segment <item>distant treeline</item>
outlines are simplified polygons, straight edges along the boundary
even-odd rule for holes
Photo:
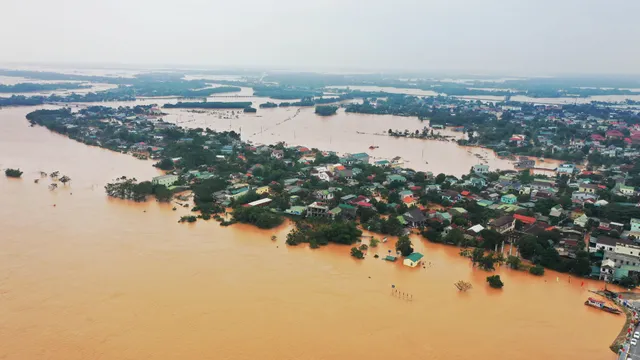
[[[267,102],[259,105],[260,108],[275,108],[279,106],[275,103],[271,102]]]
[[[322,96],[322,92],[317,90],[310,90],[293,88],[289,88],[277,86],[253,86],[254,96],[263,97],[269,97],[274,99],[289,100],[306,98],[318,96]]]
[[[77,94],[75,93],[63,96],[58,95],[40,96],[32,96],[16,95],[6,98],[0,97],[0,106],[30,106],[41,105],[47,103],[52,103],[93,102],[116,101],[132,101],[136,98],[130,93],[122,93],[118,91],[107,90],[109,91],[95,92],[97,93],[92,92],[84,94]]]
[[[179,102],[175,104],[166,104],[162,106],[165,108],[192,108],[215,109],[243,109],[251,107],[252,102]]]
[[[13,85],[0,85],[0,93],[17,93],[36,92],[45,91],[64,90],[68,90],[90,88],[90,85],[75,83],[52,83],[48,84],[30,83],[21,83]]]

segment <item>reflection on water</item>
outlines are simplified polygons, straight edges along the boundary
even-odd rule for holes
[[[419,359],[614,359],[608,348],[624,319],[582,305],[590,290],[601,285],[590,281],[569,283],[566,275],[548,273],[543,279],[503,268],[498,270],[506,285],[502,291],[491,290],[484,281],[488,273],[472,268],[456,249],[413,239],[416,249],[424,254],[428,267],[412,269],[373,258],[374,251],[385,255],[393,246],[393,240],[369,251],[363,262],[349,257],[349,247],[331,246],[316,251],[303,246],[289,248],[283,243],[289,226],[266,232],[239,224],[224,229],[212,221],[186,225],[176,221],[189,210],[151,202],[139,204],[106,198],[102,186],[115,176],[128,175],[146,179],[159,173],[145,161],[74,142],[40,127],[30,128],[23,116],[34,108],[0,109],[0,167],[21,167],[25,172],[21,180],[0,178],[0,358],[12,360],[163,359]],[[434,166],[463,170],[466,151],[456,153],[459,158],[446,154],[456,149],[455,144],[357,135],[356,130],[420,126],[416,119],[341,114],[327,119],[316,118],[310,109],[304,109],[291,127],[275,127],[254,140],[268,142],[284,135],[312,146],[359,152],[375,138],[382,154],[402,153],[419,161],[422,148]],[[270,115],[242,117],[243,134],[272,125],[295,110],[277,109]],[[45,183],[33,184],[39,170],[59,170],[73,179],[71,185],[49,192]],[[472,281],[474,288],[467,293],[458,293],[452,283],[460,280]],[[412,302],[391,295],[391,285],[412,294]],[[278,241],[269,240],[276,233]]]

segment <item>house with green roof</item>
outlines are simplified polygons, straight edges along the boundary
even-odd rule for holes
[[[476,201],[477,205],[478,205],[482,207],[487,207],[493,204],[493,201],[488,200],[484,199],[483,199]]]
[[[306,211],[306,207],[302,206],[293,206],[286,210],[285,209],[285,213],[289,215],[300,216],[304,215],[305,211]]]
[[[403,261],[403,265],[411,267],[415,267],[420,264],[421,260],[424,256],[423,254],[416,252],[414,252],[406,257]]]
[[[391,183],[395,182],[406,183],[407,179],[403,176],[395,174],[391,175],[388,175],[387,178],[387,182]]]

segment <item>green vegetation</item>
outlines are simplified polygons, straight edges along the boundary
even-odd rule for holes
[[[233,217],[235,221],[254,225],[262,229],[270,229],[278,226],[282,224],[284,220],[283,217],[270,211],[269,209],[261,207],[242,206],[234,208]]]
[[[0,93],[16,93],[39,92],[61,90],[70,90],[90,88],[90,85],[75,83],[20,83],[12,85],[0,85]]]
[[[338,107],[337,106],[325,105],[320,105],[315,107],[315,113],[318,115],[322,116],[326,116],[335,115],[338,109]]]
[[[522,262],[520,258],[516,256],[509,255],[506,261],[506,263],[511,269],[518,270],[521,268],[522,264]]]
[[[638,282],[635,278],[627,276],[623,277],[618,281],[618,283],[619,285],[623,287],[628,289],[632,289],[638,286]]]
[[[496,288],[499,289],[503,287],[504,285],[502,281],[501,280],[499,275],[495,275],[491,276],[487,276],[486,280],[492,288]]]
[[[178,222],[183,223],[181,222],[185,222],[192,223],[197,221],[197,217],[195,216],[190,215],[186,216],[182,216]]]
[[[544,275],[544,267],[543,267],[540,265],[536,265],[532,267],[529,270],[530,273],[537,276],[541,276]]]
[[[343,221],[327,222],[317,220],[315,221],[301,221],[296,224],[296,228],[291,230],[287,237],[286,243],[289,245],[296,245],[302,243],[309,243],[312,248],[325,245],[331,242],[341,244],[348,245],[355,244],[363,233],[357,227],[355,223]]]
[[[155,195],[157,200],[163,202],[169,202],[172,197],[172,193],[163,185],[154,185],[148,181],[138,183],[136,179],[124,176],[117,179],[112,183],[108,183],[105,187],[107,195],[113,197],[123,199],[132,200],[138,202],[146,201],[148,195]]]
[[[350,251],[352,257],[354,257],[358,259],[364,259],[364,254],[361,250],[356,247],[352,247]]]
[[[401,256],[407,256],[414,252],[411,241],[408,236],[400,236],[395,246],[396,251],[401,251],[399,252],[403,255]]]
[[[275,103],[271,102],[267,102],[259,105],[260,108],[275,108],[279,106]]]
[[[253,86],[254,96],[261,97],[269,97],[274,99],[287,100],[292,100],[297,99],[308,98],[322,95],[322,91],[312,91],[300,89],[282,87],[278,86]]]
[[[247,107],[242,110],[246,113],[256,113],[257,111],[258,110],[252,107]]]
[[[576,258],[566,258],[559,255],[554,246],[560,239],[561,234],[557,231],[546,231],[537,236],[525,235],[518,242],[518,247],[521,255],[524,259],[531,260],[534,264],[538,264],[545,268],[547,268],[561,272],[569,272],[579,276],[588,276],[591,272],[591,265],[589,259],[589,253],[583,250],[576,251]],[[580,248],[584,248],[584,243],[578,242]]]
[[[9,168],[5,170],[5,175],[8,177],[16,178],[20,178],[23,173],[20,169],[13,169]]]
[[[191,108],[214,109],[244,109],[250,107],[252,103],[250,102],[177,102],[176,104],[172,104],[168,103],[162,106],[165,108]]]

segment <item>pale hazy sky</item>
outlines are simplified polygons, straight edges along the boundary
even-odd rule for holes
[[[31,62],[157,64],[283,68],[302,70],[337,69],[455,71],[520,75],[535,75],[565,73],[640,73],[640,0],[360,0],[224,0],[0,0],[2,14],[0,62]]]

